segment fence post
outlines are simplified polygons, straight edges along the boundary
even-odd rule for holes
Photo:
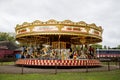
[[[22,65],[22,70],[21,74],[23,75],[23,71],[24,67],[23,69],[23,63]]]
[[[110,62],[108,60],[108,71],[110,71]]]
[[[55,74],[57,74],[57,63],[55,63]]]
[[[88,72],[88,65],[87,64],[88,64],[86,59],[86,73]]]
[[[120,56],[118,59],[118,64],[120,70]]]
[[[116,67],[118,63],[118,58],[116,57],[115,61],[116,63]]]
[[[3,59],[0,59],[1,63],[1,67],[3,64]]]
[[[3,58],[0,60],[1,62],[2,67],[4,62]]]
[[[16,59],[14,59],[14,66],[16,62]]]

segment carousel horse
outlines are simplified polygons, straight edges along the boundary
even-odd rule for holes
[[[81,53],[80,58],[85,59],[87,58],[87,56],[82,50]]]

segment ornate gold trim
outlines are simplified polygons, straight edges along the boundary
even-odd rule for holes
[[[93,23],[91,24],[87,24],[86,22],[82,21],[78,22],[74,22],[70,20],[59,21],[53,20],[55,19],[51,19],[49,20],[44,22],[39,20],[36,20],[30,23],[26,22],[25,22],[22,24],[21,25],[17,24],[15,29],[16,33],[16,39],[19,40],[21,39],[19,38],[22,38],[26,36],[35,36],[40,35],[44,36],[48,35],[47,36],[51,35],[55,36],[53,35],[66,35],[71,37],[71,39],[74,35],[75,36],[82,38],[84,37],[84,38],[88,37],[93,38],[95,38],[95,41],[91,41],[90,43],[101,42],[102,40],[102,34],[103,30],[101,26],[95,26],[97,25]],[[40,29],[45,27],[45,30],[47,26],[48,27],[52,30],[46,30],[44,32],[44,28],[43,31],[39,30],[35,31],[32,30],[37,27],[38,27],[37,30],[38,28]],[[56,27],[55,28],[57,29],[53,30],[55,29],[51,29],[52,28]],[[67,27],[68,29],[68,30],[66,29]],[[51,27],[50,26],[53,26]],[[65,29],[67,30],[64,30]],[[81,30],[82,29],[84,30]]]

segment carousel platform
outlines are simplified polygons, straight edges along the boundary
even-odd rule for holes
[[[16,65],[21,66],[26,66],[30,67],[34,66],[41,67],[39,66],[43,67],[46,66],[51,67],[55,66],[62,67],[86,67],[86,66],[90,67],[94,67],[101,66],[101,64],[99,60],[93,59],[86,59],[72,60],[47,60],[33,59],[19,59],[16,61]]]

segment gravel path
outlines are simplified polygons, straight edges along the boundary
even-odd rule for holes
[[[100,71],[107,71],[108,70],[108,66],[104,66],[95,68],[87,68],[89,69],[83,68],[79,68],[75,69],[75,68],[66,69],[62,69],[48,68],[50,69],[46,68],[33,68],[23,67],[24,68],[22,69],[22,67],[21,67],[13,65],[1,65],[0,68],[0,73],[16,74],[21,74],[22,72],[23,69],[23,74],[24,72],[25,74],[40,73],[56,73],[57,70],[57,73],[64,72],[84,72],[89,71],[87,72]],[[110,65],[110,70],[118,69],[118,66],[112,65]]]

